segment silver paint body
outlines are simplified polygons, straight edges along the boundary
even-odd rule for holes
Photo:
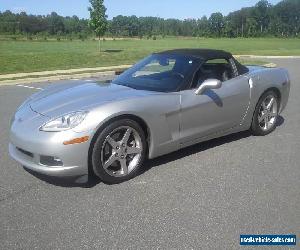
[[[88,174],[88,158],[91,142],[97,131],[102,125],[114,118],[124,115],[133,115],[144,121],[148,128],[149,134],[149,148],[148,157],[151,159],[197,143],[233,133],[250,129],[254,111],[259,98],[267,89],[276,88],[280,93],[280,113],[285,107],[288,100],[290,85],[288,73],[285,69],[277,68],[251,67],[248,73],[224,82],[220,89],[209,90],[200,96],[195,94],[196,88],[172,93],[163,93],[137,90],[113,84],[88,83],[60,85],[52,86],[32,96],[16,112],[11,125],[9,151],[11,156],[25,167],[40,173],[52,176],[83,176]],[[61,132],[44,132],[39,130],[40,126],[51,119],[70,112],[81,110],[89,111],[87,117],[80,125],[73,129]],[[59,157],[64,162],[63,166],[51,167],[40,164],[40,155]],[[62,142],[89,135],[89,141],[80,144],[66,145]],[[28,156],[19,151],[17,147],[32,153],[33,157]]]

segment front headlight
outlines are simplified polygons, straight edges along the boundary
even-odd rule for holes
[[[64,115],[53,119],[46,123],[41,127],[40,128],[41,131],[52,132],[56,132],[68,130],[73,128],[79,125],[85,118],[88,112],[84,111],[77,111],[79,112],[75,112],[69,113]]]

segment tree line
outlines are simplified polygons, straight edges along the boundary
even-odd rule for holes
[[[232,12],[225,16],[218,12],[213,14],[209,17],[204,16],[198,19],[188,19],[184,20],[174,19],[166,19],[155,17],[117,16],[107,22],[106,36],[117,37],[137,37],[176,36],[225,37],[261,37],[265,36],[294,37],[300,36],[300,0],[284,0],[275,5],[270,4],[267,0],[261,0],[255,6],[245,8]],[[43,34],[53,36],[66,36],[70,35],[87,36],[91,36],[93,32],[90,26],[88,19],[81,19],[77,16],[67,17],[63,17],[54,12],[48,15],[29,15],[24,12],[16,14],[8,10],[0,14],[0,34],[20,35],[36,35]]]

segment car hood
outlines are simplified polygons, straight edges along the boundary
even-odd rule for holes
[[[140,97],[153,94],[153,92],[138,90],[123,86],[109,83],[110,84],[102,83],[83,83],[83,84],[59,86],[49,88],[42,91],[31,97],[29,103],[32,110],[43,115],[51,117],[60,114],[81,110],[89,110],[94,107],[97,107],[105,103],[124,100],[130,98]]]

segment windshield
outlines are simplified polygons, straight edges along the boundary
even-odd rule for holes
[[[199,59],[192,57],[180,55],[164,54],[153,54],[138,63],[131,68],[126,71],[113,81],[114,84],[122,85],[136,89],[145,90],[155,91],[160,92],[170,92],[177,91],[182,85],[186,79],[190,74],[194,72],[195,68],[199,65]]]

